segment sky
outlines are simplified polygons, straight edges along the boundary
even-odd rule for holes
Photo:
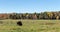
[[[21,13],[32,13],[37,12],[38,13],[48,11],[60,11],[60,0],[0,0],[0,13],[14,13],[12,12]]]

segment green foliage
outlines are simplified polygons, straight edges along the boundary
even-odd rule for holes
[[[57,18],[60,19],[60,12],[43,12],[43,13],[37,13],[35,12],[35,13],[12,13],[12,14],[8,14],[9,16],[7,16],[8,19],[57,19]],[[3,18],[4,20],[5,18]],[[5,17],[3,16],[3,17]],[[57,17],[58,16],[58,17]],[[2,17],[1,17],[2,18]],[[8,17],[9,17],[9,18]]]

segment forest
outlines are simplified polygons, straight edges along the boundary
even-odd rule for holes
[[[36,19],[34,20],[39,19],[39,20],[42,19],[46,19],[55,20],[53,19],[59,20],[60,18],[60,11],[58,12],[47,12],[35,13],[37,12],[33,13],[4,13],[6,14],[2,13],[4,14],[1,13],[0,15],[0,19]]]

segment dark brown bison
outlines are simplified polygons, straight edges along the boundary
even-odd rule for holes
[[[22,26],[22,22],[20,20],[19,22],[18,20],[17,25]]]

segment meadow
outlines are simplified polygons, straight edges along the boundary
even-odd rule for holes
[[[60,20],[27,20],[29,19],[25,20],[21,20],[19,21],[22,21],[23,25],[22,26],[18,26],[17,23],[19,20],[16,20],[6,19],[8,20],[0,20],[0,32],[60,32]]]

